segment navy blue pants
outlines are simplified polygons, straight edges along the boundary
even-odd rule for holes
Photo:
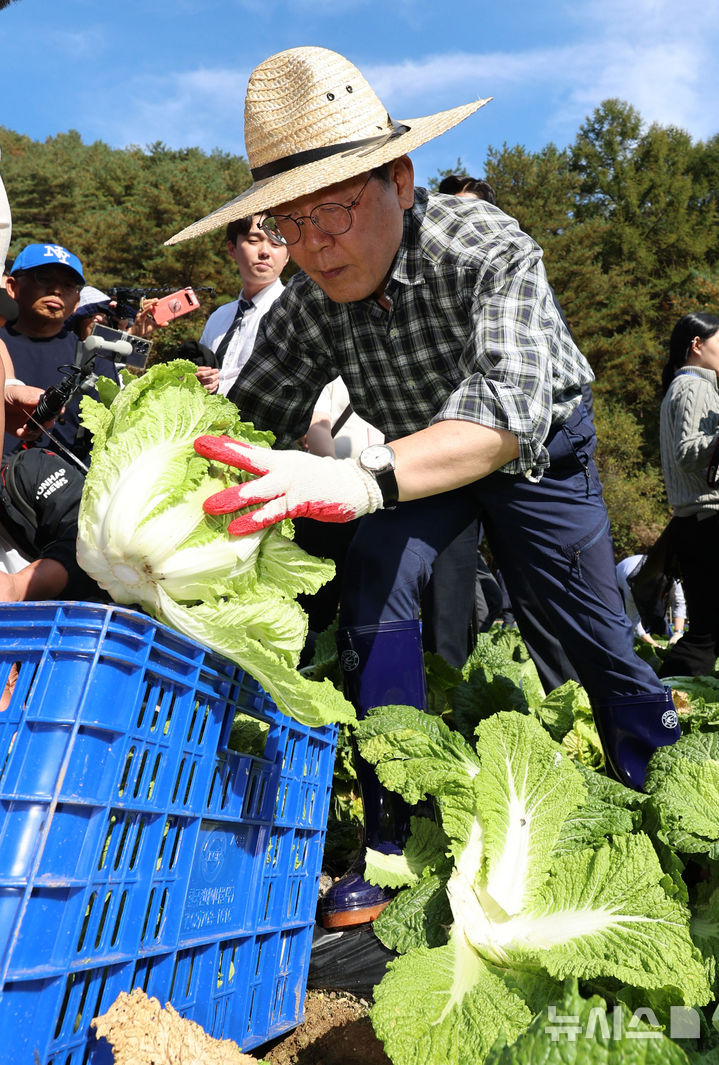
[[[523,477],[497,472],[466,487],[436,496],[401,504],[393,511],[380,511],[361,519],[347,556],[340,607],[340,626],[374,625],[382,621],[418,618],[421,593],[438,553],[465,528],[478,519],[482,523],[495,560],[505,580],[516,619],[547,691],[561,682],[546,664],[556,660],[552,650],[558,639],[572,667],[593,703],[632,694],[662,694],[663,687],[652,668],[634,653],[633,629],[625,614],[617,584],[613,546],[599,478],[593,458],[595,437],[593,425],[582,406],[546,440],[551,464],[538,484]]]

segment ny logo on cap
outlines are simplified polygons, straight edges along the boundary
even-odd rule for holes
[[[67,263],[69,258],[69,254],[67,250],[61,246],[57,245],[45,245],[45,258],[54,258],[63,263]]]

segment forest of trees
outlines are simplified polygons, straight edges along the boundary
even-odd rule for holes
[[[677,127],[646,126],[636,109],[619,100],[607,100],[582,124],[572,145],[562,151],[551,144],[534,154],[517,145],[489,149],[482,176],[494,186],[498,203],[544,248],[546,268],[576,340],[593,367],[599,462],[619,558],[652,540],[668,518],[658,453],[659,382],[668,338],[676,319],[690,309],[719,310],[719,135],[699,143]],[[198,337],[206,316],[216,305],[236,296],[236,271],[226,254],[221,231],[167,249],[162,241],[247,188],[251,181],[246,159],[218,151],[207,154],[194,147],[174,151],[161,143],[118,150],[99,142],[87,146],[74,130],[39,142],[0,126],[1,169],[13,212],[12,257],[28,242],[52,240],[70,248],[82,259],[89,282],[103,289],[117,285],[136,287],[213,287],[214,296],[201,292],[202,311],[179,321],[159,336],[162,354],[188,335]]]

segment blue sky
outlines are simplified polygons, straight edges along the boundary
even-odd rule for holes
[[[488,147],[519,144],[536,151],[551,141],[562,147],[572,142],[583,120],[608,96],[633,103],[647,123],[679,126],[700,140],[719,132],[719,5],[713,0],[496,0],[462,0],[454,5],[431,0],[159,0],[18,0],[0,12],[4,90],[0,123],[37,139],[75,128],[87,143],[100,139],[115,147],[161,141],[172,147],[197,146],[208,151],[216,147],[243,155],[243,100],[250,70],[273,52],[299,45],[320,45],[343,53],[361,69],[396,120],[418,117],[480,97],[495,98],[474,117],[413,154],[418,184],[461,159],[469,173],[480,177]]]

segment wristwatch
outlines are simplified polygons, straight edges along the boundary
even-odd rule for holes
[[[358,460],[360,466],[375,478],[382,494],[384,509],[394,509],[398,501],[398,486],[395,474],[395,454],[390,446],[382,444],[368,446],[361,451]]]

